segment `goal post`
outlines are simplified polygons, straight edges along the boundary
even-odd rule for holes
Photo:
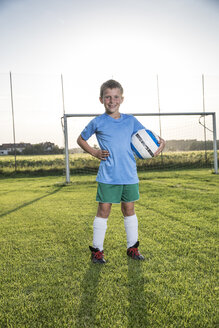
[[[203,117],[208,116],[212,116],[212,121],[213,143],[214,165],[214,173],[218,175],[218,167],[217,146],[217,142],[216,121],[216,113],[214,112],[168,112],[164,113],[128,113],[129,115],[138,116],[152,116],[156,117],[167,116],[199,116]],[[77,113],[79,114],[64,114],[62,118],[64,122],[63,127],[64,137],[65,159],[66,182],[66,183],[70,183],[70,173],[69,156],[68,135],[68,119],[71,118],[78,118],[95,117],[101,115],[96,113],[91,114],[85,113],[87,114],[81,114]]]

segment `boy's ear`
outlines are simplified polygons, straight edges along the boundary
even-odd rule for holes
[[[99,97],[99,99],[101,103],[102,104],[103,104],[103,100],[102,97]]]

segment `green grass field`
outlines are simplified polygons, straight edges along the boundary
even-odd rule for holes
[[[140,172],[140,199],[136,204],[139,226],[140,251],[147,258],[142,264],[126,257],[126,239],[123,221],[119,205],[114,205],[108,223],[105,244],[106,265],[96,265],[91,263],[88,245],[92,243],[92,227],[97,205],[95,201],[96,184],[94,175],[74,176],[70,185],[63,185],[63,177],[49,176],[51,177],[4,178],[0,179],[0,251],[0,327],[56,328],[73,327],[135,328],[139,327],[170,328],[192,327],[217,328],[217,305],[218,288],[217,263],[218,204],[219,198],[218,177],[208,169],[196,170],[161,172]]]

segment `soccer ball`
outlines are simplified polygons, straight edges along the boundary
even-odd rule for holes
[[[138,158],[142,159],[146,159],[154,157],[154,154],[160,145],[158,142],[159,141],[159,137],[153,132],[149,130],[145,129],[142,129],[138,131],[132,136],[131,143],[131,147],[134,153]]]

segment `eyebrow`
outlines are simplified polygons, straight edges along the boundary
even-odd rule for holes
[[[104,95],[104,97],[119,97],[119,95]]]

